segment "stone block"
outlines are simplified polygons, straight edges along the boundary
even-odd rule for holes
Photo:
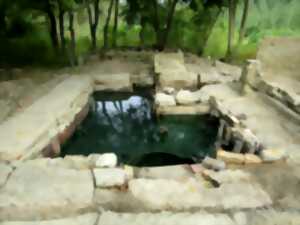
[[[97,166],[95,167],[104,168],[113,168],[117,166],[118,162],[117,155],[113,153],[107,153],[100,155],[97,160],[95,165]]]
[[[96,186],[102,188],[106,188],[110,187],[121,186],[125,184],[127,176],[126,172],[124,170],[117,168],[106,168],[98,169],[98,168],[93,170],[96,182]]]
[[[90,171],[84,170],[79,171],[77,170],[52,167],[28,163],[24,163],[17,167],[9,178],[6,184],[0,191],[0,216],[1,220],[44,220],[65,217],[86,211],[93,206],[93,196],[94,188],[92,175]]]
[[[157,93],[155,96],[155,104],[158,106],[175,106],[176,104],[174,97],[172,95],[168,95],[163,93]]]
[[[222,150],[218,150],[217,153],[217,158],[224,161],[225,162],[231,164],[244,164],[245,160],[245,158],[243,154],[239,153],[235,153]]]

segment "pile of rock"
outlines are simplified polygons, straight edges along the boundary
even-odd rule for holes
[[[209,114],[210,108],[208,104],[208,99],[206,95],[201,92],[197,91],[193,92],[188,90],[182,89],[177,91],[173,88],[169,87],[165,87],[162,92],[158,92],[155,96],[155,100],[156,110],[158,114],[181,115],[181,114],[186,115]]]

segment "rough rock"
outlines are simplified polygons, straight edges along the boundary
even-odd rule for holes
[[[123,213],[123,214],[111,212],[104,212],[100,217],[98,225],[122,225],[126,224],[135,225],[142,225],[140,224],[149,225],[208,225],[235,225],[235,224],[228,215],[224,214],[219,214],[195,213],[177,213],[167,212],[153,213],[127,214]]]
[[[150,73],[150,71],[144,71],[137,74],[132,74],[131,76],[131,80],[133,84],[139,87],[146,87],[153,86],[154,84],[154,78],[153,74]]]
[[[246,154],[244,155],[245,159],[245,164],[258,164],[262,163],[262,159],[258,156],[253,154]]]
[[[96,162],[96,167],[105,168],[105,167],[112,168],[117,166],[118,162],[117,155],[113,153],[104,153],[106,154],[101,155]]]
[[[97,207],[102,208],[105,210],[110,210],[120,212],[142,212],[146,210],[147,210],[141,203],[138,199],[134,198],[134,196],[129,192],[116,189],[111,189],[113,188],[107,189],[98,188],[95,190],[94,201]]]
[[[0,163],[0,188],[5,185],[6,181],[7,181],[8,177],[11,173],[12,172],[12,168],[8,165],[3,163]]]
[[[157,114],[162,115],[205,115],[209,114],[210,110],[210,106],[207,104],[196,104],[198,105],[184,106],[177,105],[175,106],[166,106],[158,107],[157,110]]]
[[[240,79],[241,73],[242,71],[240,67],[228,64],[222,62],[217,60],[215,63],[215,64],[217,71],[223,75],[228,76],[232,76],[233,82],[234,80],[236,81]]]
[[[235,153],[222,150],[218,150],[217,153],[217,158],[224,161],[225,162],[231,164],[243,164],[245,162],[245,158],[243,154],[239,153]]]
[[[206,168],[209,169],[218,170],[216,171],[223,170],[227,167],[226,166],[225,162],[221,160],[215,159],[208,157],[204,157],[206,158],[202,161],[202,165]]]
[[[259,89],[264,89],[267,94],[277,99],[290,108],[300,114],[300,98],[299,89],[300,91],[299,72],[298,74],[300,62],[299,57],[300,50],[299,45],[300,41],[299,37],[292,37],[286,38],[275,37],[264,39],[261,43],[257,54],[257,58],[261,63],[261,68],[260,72],[264,84]]]
[[[155,104],[158,106],[175,106],[176,104],[175,100],[173,96],[162,93],[157,93],[155,96]]]
[[[103,74],[91,75],[91,76],[94,81],[94,90],[97,91],[132,91],[132,87],[133,88],[131,83],[130,74],[126,73],[121,73],[123,74]]]
[[[134,179],[129,182],[129,190],[134,199],[140,202],[139,207],[151,210],[175,210],[180,211],[192,209],[201,209],[205,208],[222,209],[242,209],[262,207],[264,206],[268,206],[273,203],[267,193],[261,189],[259,185],[246,182],[223,183],[219,188],[206,188],[203,183],[191,178],[183,181],[179,181],[159,179],[152,180],[146,179]]]
[[[92,207],[93,194],[94,188],[92,175],[90,171],[85,170],[81,171],[68,169],[33,165],[29,163],[25,163],[15,169],[5,185],[1,190],[0,195],[0,218],[3,220],[39,220],[59,218],[73,215],[76,213],[83,212]]]
[[[163,90],[163,92],[169,95],[170,95],[174,94],[175,90],[173,87],[164,87]]]
[[[96,185],[97,187],[104,188],[110,187],[121,186],[125,184],[127,175],[125,171],[121,169],[117,168],[103,168],[99,169],[94,169],[93,172],[95,177]]]
[[[91,156],[87,157],[78,155],[74,155],[74,156],[69,155],[63,158],[58,157],[56,158],[38,158],[33,160],[21,161],[15,161],[11,162],[11,166],[18,167],[23,165],[26,164],[43,167],[52,168],[72,169],[77,170],[88,170],[95,167],[95,162],[97,159],[97,155],[93,155],[96,159],[93,159]]]
[[[185,90],[181,90],[177,93],[176,98],[176,102],[181,105],[188,105],[195,104],[197,102],[197,98],[195,97],[191,91]]]
[[[159,75],[159,83],[160,87],[169,87],[169,86],[173,87],[178,90],[183,89],[196,89],[198,85],[197,86],[198,79],[198,75],[194,73],[186,71],[182,71],[170,70],[171,71],[167,71]]]
[[[90,214],[85,214],[77,216],[67,218],[51,220],[33,221],[20,221],[2,222],[3,223],[0,222],[1,225],[95,225],[98,215],[97,213],[88,213]]]
[[[204,177],[209,178],[207,179],[213,180],[219,183],[219,184],[230,183],[245,182],[249,182],[251,179],[251,175],[241,170],[225,170],[216,172],[212,170],[204,170],[202,173]]]
[[[220,186],[219,190],[219,194],[224,195],[220,200],[224,209],[235,209],[258,208],[272,205],[272,201],[269,195],[258,185],[254,183],[240,182],[236,182],[238,183],[226,183]]]
[[[271,162],[281,160],[286,158],[287,156],[287,154],[285,150],[281,149],[265,149],[261,151],[260,155],[263,161],[266,162]]]

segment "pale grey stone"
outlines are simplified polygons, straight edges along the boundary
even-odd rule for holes
[[[185,90],[181,90],[177,93],[176,98],[176,102],[181,105],[188,105],[195,104],[197,102],[197,98],[195,97],[191,91]]]
[[[93,79],[94,83],[94,90],[97,91],[132,91],[132,84],[130,78],[130,74],[126,73],[122,73],[118,74],[92,74],[90,77]]]
[[[13,170],[9,165],[2,163],[0,163],[0,188],[4,186],[7,181],[7,180],[9,176],[12,172]]]
[[[121,186],[125,184],[127,175],[125,171],[123,169],[115,168],[102,168],[100,169],[98,168],[93,170],[94,176],[95,176],[96,184],[97,187],[103,187],[105,188],[110,187]]]
[[[105,212],[101,214],[98,225],[142,225],[140,224],[147,225],[236,225],[229,216],[225,214],[210,214],[198,212],[196,213],[174,213],[170,212],[150,213],[131,214],[125,213]]]
[[[209,169],[218,170],[216,171],[223,170],[226,168],[226,165],[224,161],[217,159],[216,159],[209,157],[204,157],[206,158],[202,161],[202,165],[206,168]]]
[[[117,166],[118,162],[117,155],[113,153],[106,153],[99,156],[99,157],[96,162],[96,167],[105,168],[103,167],[113,168]]]
[[[13,172],[5,186],[0,190],[0,218],[3,220],[25,220],[46,219],[64,217],[77,213],[82,212],[92,207],[93,194],[94,188],[92,175],[90,171],[82,170],[83,171],[35,165],[31,165],[28,163],[20,166]]]
[[[88,213],[90,214],[85,214],[77,216],[65,218],[50,220],[30,221],[20,221],[0,222],[0,225],[95,225],[96,221],[97,221],[98,215],[97,213]]]
[[[174,97],[172,95],[168,95],[163,93],[157,93],[155,96],[155,104],[158,106],[175,106],[176,104]]]

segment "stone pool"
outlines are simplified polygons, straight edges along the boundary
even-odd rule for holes
[[[89,155],[93,153],[99,153],[114,152],[118,157],[121,163],[139,166],[153,166],[170,165],[188,163],[193,163],[196,159],[200,159],[206,155],[214,155],[215,150],[214,145],[216,138],[218,127],[218,120],[210,116],[188,115],[175,115],[161,116],[157,117],[153,109],[151,97],[144,93],[110,93],[96,92],[93,97],[94,100],[91,107],[90,112],[87,117],[76,131],[72,137],[62,148],[62,156],[69,155]]]

